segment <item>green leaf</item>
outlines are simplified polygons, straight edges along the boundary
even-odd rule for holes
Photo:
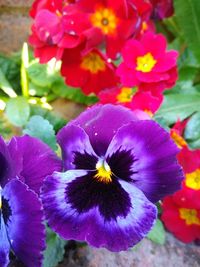
[[[155,243],[162,245],[164,245],[166,237],[165,235],[165,231],[162,223],[159,219],[156,222],[156,223],[154,227],[150,232],[147,237],[149,239]]]
[[[53,112],[43,108],[41,106],[37,105],[31,105],[31,116],[38,115],[49,121],[49,122],[53,127],[56,133],[63,127],[66,125],[67,121],[67,120],[61,117],[57,114]]]
[[[23,126],[26,124],[29,118],[30,112],[30,107],[27,101],[24,97],[15,97],[17,98],[13,98],[8,101],[6,107],[6,114],[10,122],[16,126],[22,127]]]
[[[158,120],[158,117],[163,117],[168,125],[171,124],[175,123],[178,119],[182,120],[188,117],[194,113],[195,112],[200,111],[200,94],[196,93],[197,94],[192,94],[184,95],[178,94],[166,95],[163,104],[155,116],[155,119]]]
[[[21,83],[22,93],[24,97],[28,97],[29,95],[29,82],[27,72],[26,68],[27,69],[29,65],[29,54],[28,47],[27,43],[24,43],[23,45],[21,59]]]
[[[194,114],[191,118],[187,124],[184,134],[185,139],[187,140],[191,148],[196,149],[196,148],[200,148],[200,112]]]
[[[82,92],[79,88],[73,88],[66,85],[62,77],[59,78],[61,79],[57,79],[53,84],[52,87],[52,91],[57,95],[68,99],[73,101],[77,103],[85,104],[86,105],[90,105],[96,103],[98,99],[97,98],[95,95],[91,96],[87,96],[84,94]]]
[[[6,57],[2,55],[0,55],[0,66],[1,70],[5,76],[5,77],[9,83],[12,88],[13,88],[18,92],[20,92],[20,87],[21,89],[20,82],[20,64],[16,63],[15,61],[10,58]]]
[[[12,127],[8,122],[8,119],[6,117],[4,112],[0,112],[0,135],[3,136],[4,139],[8,140],[13,136]]]
[[[46,87],[42,87],[35,84],[31,82],[29,82],[29,94],[33,96],[41,96],[39,97],[47,96],[50,90],[50,88]]]
[[[165,119],[162,117],[156,117],[154,118],[157,123],[163,128],[167,131],[171,130],[170,129],[167,124],[166,119]]]
[[[48,120],[45,119],[40,116],[36,115],[37,116],[32,116],[27,124],[25,129],[23,131],[24,134],[27,134],[31,136],[36,137],[40,139],[47,144],[53,149],[56,150],[57,148],[56,141],[55,132],[52,125],[50,124]]]
[[[190,48],[194,53],[198,61],[199,63],[200,61],[200,48],[199,50],[200,44],[200,15],[199,17],[200,11],[200,7],[199,0],[174,0],[175,13],[177,17],[177,20],[183,32],[185,38]]]
[[[44,256],[43,267],[56,267],[59,262],[63,260],[65,249],[64,251],[65,244],[66,246],[66,241],[63,240],[57,235],[49,229],[47,231],[47,247],[44,253]]]
[[[0,89],[2,89],[4,93],[8,95],[10,97],[15,97],[17,96],[10,83],[9,82],[1,69],[0,67]]]
[[[171,33],[175,36],[178,37],[180,36],[180,30],[181,30],[177,22],[177,18],[175,16],[171,16],[173,17],[165,18],[160,24],[160,21],[157,22],[158,25],[158,22],[161,26],[165,25],[166,29],[169,30],[165,32],[169,34],[168,31]]]
[[[184,85],[184,84],[186,81],[191,82],[191,86],[192,85],[192,81],[193,81],[197,73],[197,68],[188,66],[184,66],[186,67],[182,67],[179,71],[179,76],[178,83],[182,85],[183,87]]]
[[[191,149],[200,149],[200,138],[194,141],[188,141],[188,144]]]
[[[55,79],[55,73],[50,72],[48,66],[49,65],[44,65],[40,64],[36,61],[33,61],[27,69],[27,72],[30,79],[32,83],[39,87],[51,87],[52,84]]]

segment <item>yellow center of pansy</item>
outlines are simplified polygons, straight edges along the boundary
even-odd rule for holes
[[[81,64],[81,67],[82,69],[90,71],[92,74],[96,74],[100,71],[105,71],[106,67],[105,61],[96,53],[94,52],[92,52],[87,55],[83,57]]]
[[[198,214],[196,210],[195,209],[191,209],[181,208],[180,207],[179,212],[181,219],[185,220],[185,221],[187,225],[191,225],[195,224],[196,225],[200,225],[200,218],[198,218],[197,214],[198,216]]]
[[[101,8],[96,9],[96,11],[91,15],[90,19],[93,26],[98,28],[101,29],[103,33],[107,35],[116,33],[115,32],[117,27],[118,19],[115,14],[113,10],[109,8],[99,7]]]
[[[136,70],[139,71],[146,73],[151,72],[151,71],[157,62],[154,58],[151,53],[148,53],[143,56],[137,58],[137,65]]]
[[[171,133],[171,137],[174,141],[178,147],[178,148],[182,148],[187,145],[187,144],[183,137],[179,135],[176,131],[172,130]]]
[[[186,186],[192,189],[196,190],[200,190],[200,169],[197,169],[197,170],[191,173],[187,173],[186,176]]]
[[[132,98],[133,92],[132,88],[124,87],[123,87],[120,92],[117,96],[117,101],[121,103],[131,102]]]
[[[97,173],[94,177],[96,179],[100,182],[106,183],[107,184],[111,182],[112,182],[112,177],[111,179],[112,173],[112,172],[109,165],[108,165],[106,161],[102,160],[99,160],[96,165],[96,169]]]

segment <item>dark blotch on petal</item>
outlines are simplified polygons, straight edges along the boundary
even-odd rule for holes
[[[138,159],[135,159],[131,152],[131,150],[122,150],[120,149],[115,152],[108,158],[107,157],[107,162],[111,169],[113,173],[116,177],[124,180],[130,182],[128,181],[132,181],[131,176],[135,173],[137,173],[137,171],[132,170],[133,163]]]
[[[9,201],[3,197],[2,198],[2,213],[5,224],[7,225],[8,222],[12,214],[12,211],[9,204]]]
[[[106,221],[111,221],[109,220],[115,219],[119,216],[126,217],[131,207],[131,202],[130,198],[128,194],[121,186],[118,181],[114,178],[112,182],[107,184],[102,182],[99,182],[93,178],[96,172],[92,172],[85,176],[77,178],[77,179],[70,183],[66,190],[67,198],[72,207],[80,213],[86,212],[95,207],[99,207],[99,211]]]
[[[84,154],[81,153],[76,151],[75,153],[74,151],[75,156],[74,154],[74,159],[73,163],[76,167],[76,169],[93,170],[95,170],[98,159],[93,155],[88,154],[87,152],[84,152]]]
[[[7,169],[8,168],[8,164],[6,159],[2,153],[0,151],[0,180],[2,176],[3,177],[4,177]]]

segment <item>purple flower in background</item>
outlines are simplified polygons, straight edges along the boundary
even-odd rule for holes
[[[112,251],[118,251],[125,250],[139,242],[151,229],[154,224],[157,214],[157,209],[153,203],[165,196],[174,192],[179,189],[183,178],[181,167],[177,163],[176,156],[178,149],[170,138],[169,134],[155,122],[151,120],[141,120],[131,111],[124,107],[109,105],[97,105],[85,111],[76,119],[59,131],[58,140],[62,150],[65,173],[56,172],[46,178],[41,195],[47,220],[50,226],[64,238],[85,241],[96,247],[104,247]]]
[[[55,171],[61,171],[62,167],[62,164],[60,160],[50,147],[38,139],[26,135],[22,137],[13,137],[7,145],[1,138],[0,141],[0,184],[2,187],[11,179],[17,177],[23,182],[29,186],[29,188],[36,192],[38,194],[43,181],[46,176],[51,174]]]
[[[9,253],[11,249],[19,259],[28,267],[38,267],[42,266],[42,252],[45,247],[45,228],[43,224],[43,212],[42,205],[38,197],[39,191],[45,177],[56,171],[61,171],[61,163],[54,152],[45,144],[35,138],[28,136],[21,137],[14,137],[7,145],[0,136],[0,267],[8,266],[9,262]]]
[[[26,266],[31,267],[37,267],[42,266],[42,252],[45,247],[45,228],[42,222],[43,220],[43,215],[42,206],[39,200],[37,195],[18,179],[13,179],[6,184],[1,193],[0,198],[0,267],[7,267],[9,263],[9,253],[11,248],[15,254]]]

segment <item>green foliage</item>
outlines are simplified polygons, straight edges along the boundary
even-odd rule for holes
[[[51,147],[52,149],[57,150],[55,132],[52,125],[49,122],[49,121],[40,116],[36,115],[34,116],[32,116],[27,124],[25,129],[23,131],[24,134],[27,134],[31,136],[36,137],[40,139]]]
[[[44,256],[43,267],[56,267],[59,262],[63,260],[65,250],[64,249],[65,246],[67,242],[63,240],[57,235],[48,228],[47,231],[47,237],[46,241],[47,243],[47,247],[44,253]]]
[[[30,91],[35,92],[34,94],[38,96],[42,96],[53,93],[55,97],[54,98],[62,97],[73,101],[79,103],[87,105],[93,104],[93,103],[97,102],[97,97],[93,96],[85,96],[79,88],[73,88],[66,85],[63,78],[61,76],[59,72],[59,67],[55,66],[52,66],[52,64],[42,65],[40,64],[35,60],[31,62],[31,63],[27,69],[27,71],[30,81],[29,87]]]
[[[6,110],[6,114],[10,122],[16,126],[22,127],[23,126],[26,124],[29,118],[30,112],[30,107],[27,101],[28,100],[23,97],[18,97],[14,98],[11,98],[7,103]]]
[[[13,134],[11,125],[9,124],[7,119],[4,114],[5,113],[0,112],[0,135],[4,137],[3,138],[7,140],[11,138]]]
[[[191,117],[191,118],[187,124],[184,135],[191,148],[195,149],[200,148],[200,112],[199,112],[195,114]]]
[[[21,90],[20,89],[20,65],[18,64],[11,58],[6,57],[2,55],[0,55],[0,67],[1,71],[3,74],[5,78],[9,84],[11,88],[13,88],[17,91]],[[1,77],[0,79],[1,80]],[[1,81],[0,82],[1,84]]]
[[[165,232],[162,222],[158,219],[156,222],[155,226],[153,228],[150,232],[147,237],[149,239],[155,243],[162,245],[164,245],[166,237],[165,234]]]
[[[200,51],[199,46],[200,48],[200,15],[199,17],[200,11],[200,7],[199,0],[174,0],[175,12],[177,19],[178,22],[181,28],[185,38],[190,48],[193,52],[195,54],[196,58],[200,64]]]
[[[49,121],[49,122],[53,127],[56,133],[64,126],[66,125],[67,121],[59,116],[55,113],[46,109],[43,108],[38,105],[31,105],[31,116],[38,115]]]
[[[164,101],[164,102],[160,109],[156,114],[155,118],[157,119],[161,117],[165,120],[168,125],[175,123],[178,119],[182,120],[190,116],[195,112],[200,111],[200,93],[195,93],[197,94],[176,94],[166,95]]]
[[[7,95],[11,97],[15,97],[17,96],[15,92],[12,88],[11,84],[9,82],[1,69],[0,67],[0,89],[4,92],[3,96],[4,95],[6,96]]]
[[[27,71],[30,81],[37,86],[42,87],[50,88],[52,84],[55,80],[56,79],[54,73],[50,69],[48,65],[43,65],[39,64],[35,59],[29,66],[27,69]]]
[[[62,77],[59,78],[61,79],[57,79],[52,86],[52,90],[55,94],[73,101],[79,103],[89,105],[94,104],[98,100],[96,96],[85,96],[79,88],[74,88],[67,86],[66,85]]]

